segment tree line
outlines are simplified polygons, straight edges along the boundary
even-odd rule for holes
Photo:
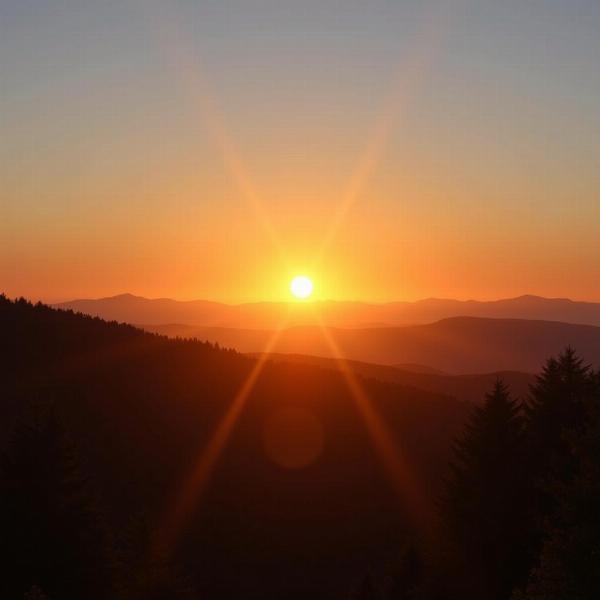
[[[440,519],[438,547],[433,550],[419,552],[414,542],[408,543],[393,568],[384,577],[376,578],[371,572],[358,585],[352,597],[361,599],[418,600],[466,599],[495,600],[591,600],[600,597],[600,374],[584,363],[571,347],[548,360],[525,401],[517,401],[502,381],[498,380],[481,405],[474,408],[461,436],[456,440],[444,491],[438,503]]]

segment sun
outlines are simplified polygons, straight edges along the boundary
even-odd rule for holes
[[[290,283],[290,290],[293,296],[299,299],[306,299],[310,297],[313,291],[313,283],[310,278],[300,275],[293,278]]]

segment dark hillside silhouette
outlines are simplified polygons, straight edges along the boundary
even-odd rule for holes
[[[3,597],[21,597],[26,590],[36,587],[52,598],[73,597],[79,596],[94,599],[107,598],[117,590],[112,585],[115,580],[115,565],[109,549],[109,539],[89,485],[81,472],[76,452],[56,412],[51,398],[45,394],[46,399],[27,406],[12,435],[0,466],[0,480],[3,484],[0,499],[0,525],[5,552],[4,557],[5,574],[0,582]]]
[[[188,520],[174,552],[165,563],[165,578],[184,591],[189,587],[179,582],[191,581],[199,597],[293,598],[316,597],[343,597],[352,590],[355,574],[396,555],[406,536],[418,536],[372,446],[344,379],[339,373],[307,365],[267,364],[245,407],[205,494]],[[2,387],[2,422],[9,424],[0,445],[9,455],[8,432],[31,401],[51,398],[78,452],[119,547],[124,543],[120,539],[142,511],[151,532],[157,528],[203,450],[208,439],[256,361],[202,342],[165,339],[127,326],[1,298],[0,303],[0,363]],[[450,442],[465,420],[467,406],[444,396],[390,384],[363,380],[364,391],[389,428],[426,496],[434,499],[443,476]],[[266,451],[265,428],[272,416],[287,408],[305,411],[322,429],[323,445],[313,462],[302,469],[286,470]],[[127,571],[116,577],[128,590],[135,586],[128,578],[146,582],[149,567],[137,560],[139,574]],[[15,574],[10,584],[29,590],[34,582]]]
[[[600,376],[569,347],[546,363],[524,402],[518,402],[500,379],[476,406],[443,395],[373,379],[361,379],[357,371],[340,371],[295,361],[268,361],[240,412],[210,478],[200,487],[169,545],[161,534],[208,445],[258,361],[204,342],[161,337],[124,325],[0,297],[1,487],[0,515],[6,568],[1,581],[3,596],[31,598],[114,598],[154,600],[205,598],[363,598],[429,600],[592,600],[598,597],[600,471],[599,436]],[[389,470],[392,452],[403,469]],[[370,406],[359,411],[359,398]]]
[[[524,398],[535,379],[535,375],[514,371],[504,371],[492,373],[459,375],[449,375],[430,369],[421,366],[419,371],[414,371],[420,366],[412,365],[398,365],[390,366],[350,360],[346,362],[354,372],[361,376],[417,388],[436,393],[448,394],[458,399],[481,404],[485,395],[499,377],[511,388],[513,395],[519,398]],[[336,359],[304,355],[272,353],[270,359],[277,362],[286,362],[310,364],[336,370]]]

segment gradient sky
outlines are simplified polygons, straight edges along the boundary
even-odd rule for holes
[[[297,1],[273,0],[95,0],[0,0],[0,292],[50,300],[111,295],[127,291],[142,295],[239,301],[286,298],[288,278],[301,271],[314,277],[318,297],[380,301],[433,296],[488,299],[530,293],[600,301],[600,4],[597,0]]]

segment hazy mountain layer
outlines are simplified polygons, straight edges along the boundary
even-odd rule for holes
[[[516,371],[504,371],[482,374],[458,375],[448,375],[434,370],[426,371],[426,367],[419,365],[390,366],[354,361],[347,361],[347,365],[357,374],[361,376],[418,388],[436,393],[447,394],[461,400],[477,403],[481,403],[486,393],[491,389],[498,378],[502,379],[509,387],[514,397],[525,398],[529,391],[529,387],[535,380],[535,375]],[[286,362],[315,365],[329,369],[338,369],[338,363],[335,359],[304,355],[290,354],[272,354],[269,359],[275,362]]]
[[[452,374],[485,373],[496,371],[514,371],[537,372],[546,359],[570,345],[576,348],[594,365],[600,365],[600,327],[545,321],[457,317],[425,325],[398,327],[382,327],[355,329],[329,328],[329,332],[342,356],[352,360],[389,365],[412,363],[424,365]],[[224,328],[197,328],[186,326],[170,325],[164,326],[146,327],[151,330],[172,336],[191,337],[210,341],[245,352],[263,352],[273,335],[271,331]],[[272,349],[276,352],[332,357],[336,355],[319,326],[292,327],[283,331]]]
[[[317,323],[316,313],[325,324],[334,327],[370,327],[384,325],[424,324],[455,316],[469,316],[485,318],[544,320],[594,325],[600,326],[600,303],[577,302],[566,299],[551,299],[534,296],[529,296],[485,302],[438,299],[428,299],[415,302],[397,302],[382,304],[371,304],[356,302],[313,302],[275,303],[271,302],[231,305],[201,300],[183,302],[170,299],[148,299],[128,294],[94,300],[75,300],[56,305],[111,320],[152,325],[175,323],[209,327],[229,327],[251,329],[271,329],[279,326],[287,315],[289,325],[311,325]]]

